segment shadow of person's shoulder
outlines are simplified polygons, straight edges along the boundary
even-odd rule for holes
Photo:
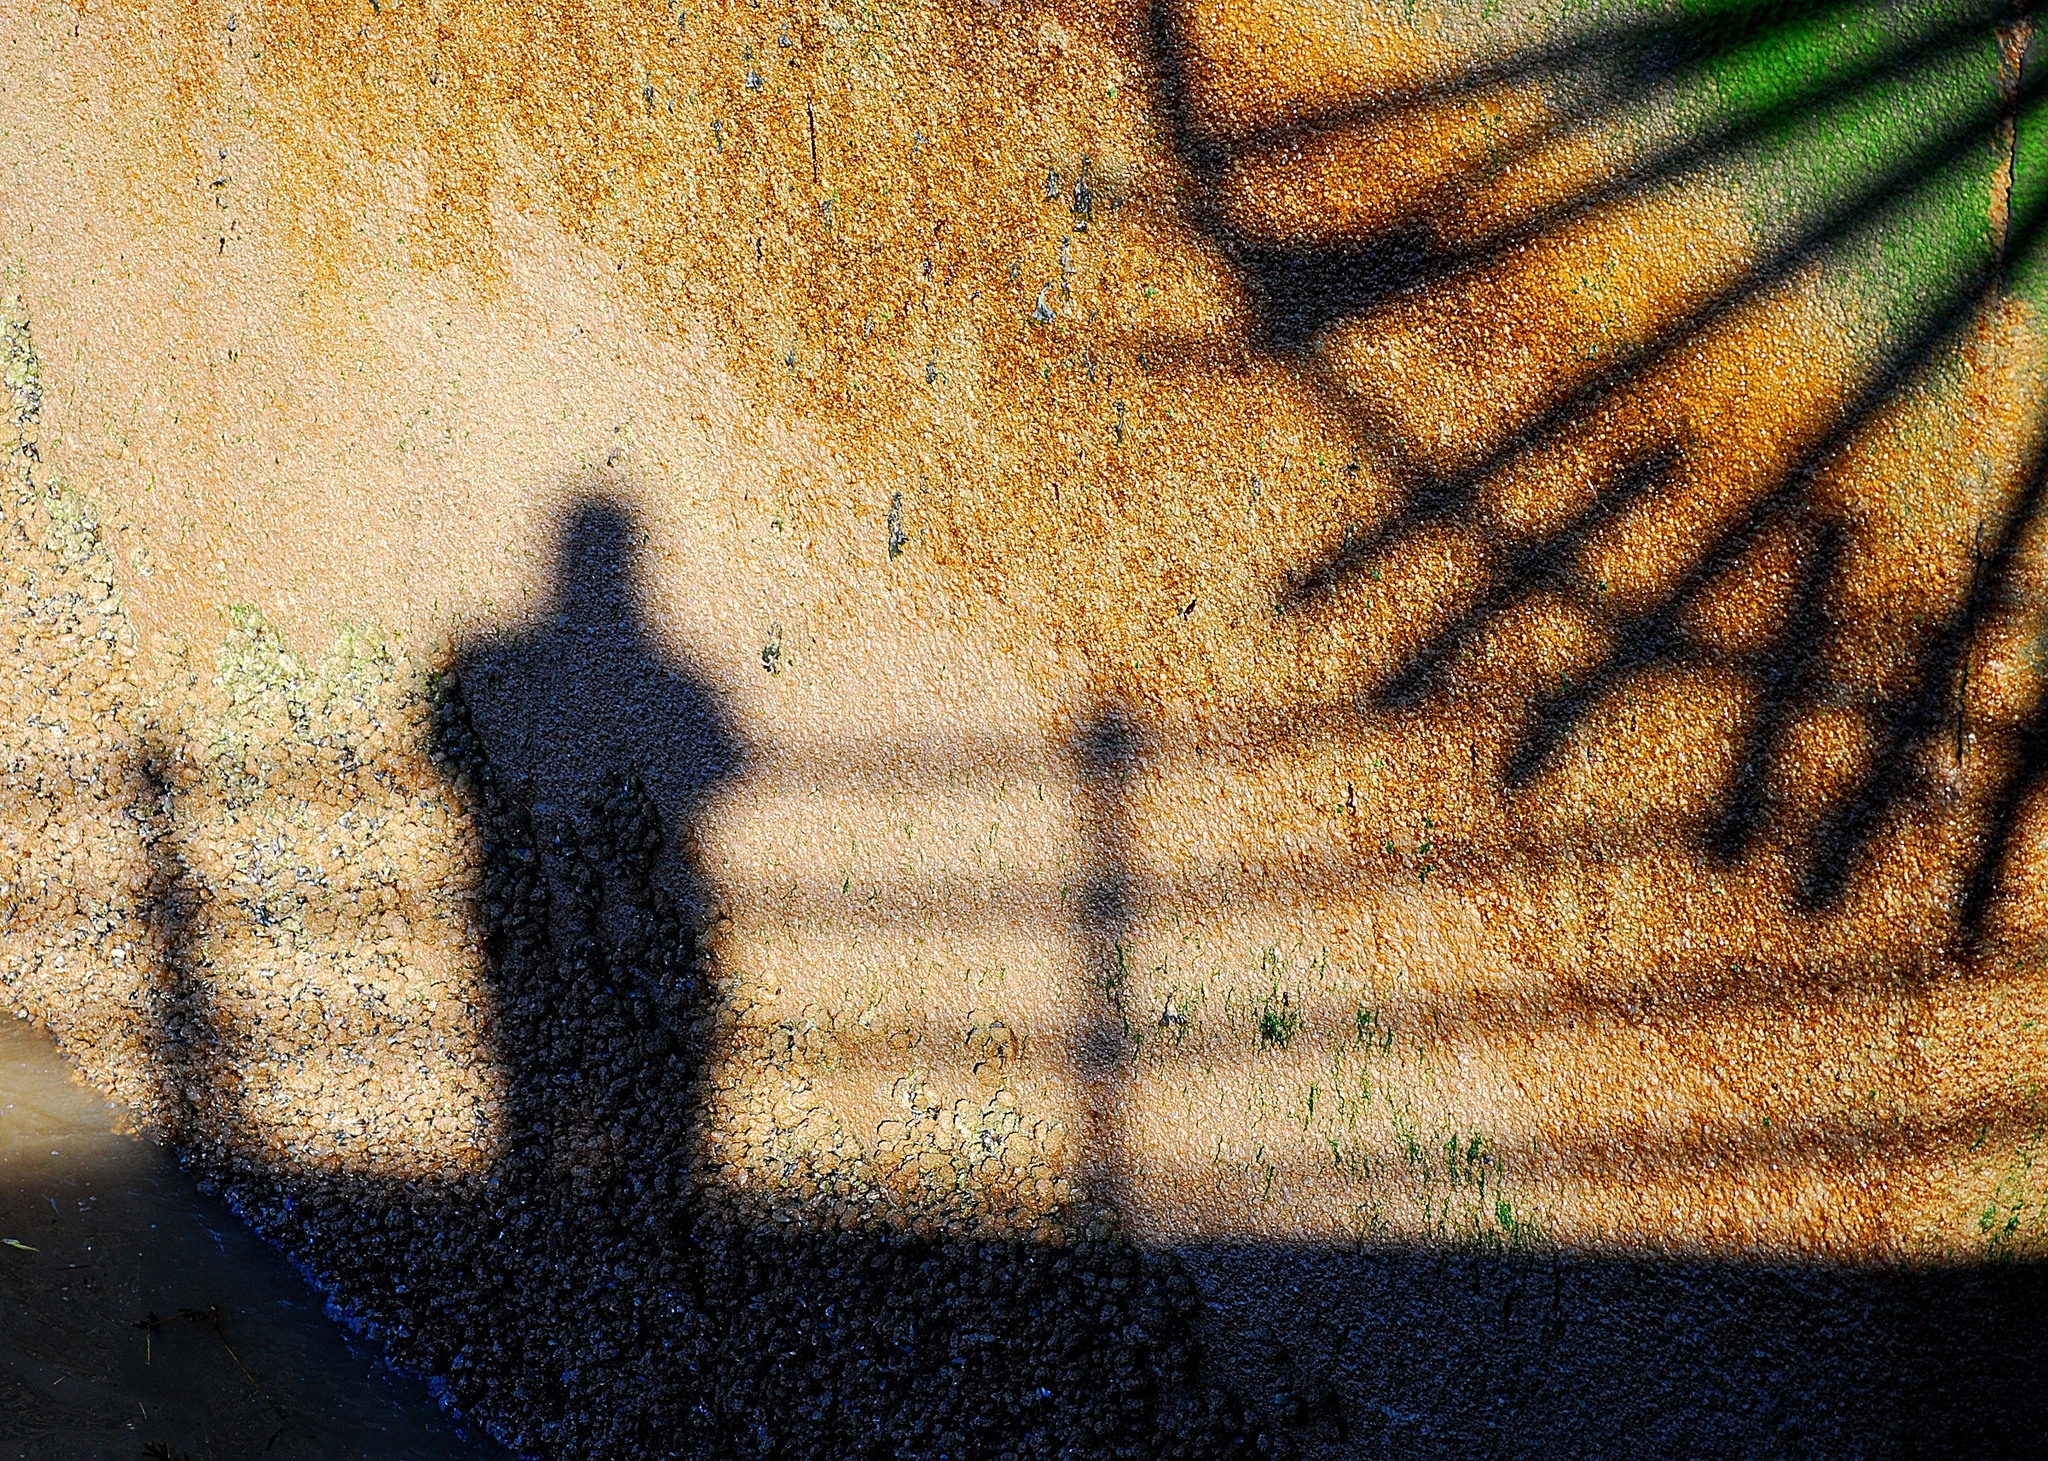
[[[686,816],[739,772],[747,758],[743,737],[719,689],[690,654],[652,630],[642,569],[645,536],[631,508],[614,492],[584,496],[565,511],[556,534],[547,601],[526,621],[471,639],[455,657],[455,677],[489,754],[514,777],[548,798],[574,804],[621,776],[640,775],[670,816]]]

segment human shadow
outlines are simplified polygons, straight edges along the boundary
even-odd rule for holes
[[[742,1210],[704,1178],[699,1132],[721,1012],[703,930],[712,910],[696,838],[703,817],[749,765],[750,746],[706,675],[651,630],[640,590],[638,523],[617,495],[593,494],[569,509],[559,533],[553,601],[529,628],[463,645],[439,686],[435,749],[481,832],[484,872],[476,896],[489,954],[493,1044],[508,1096],[497,1160],[482,1177],[455,1185],[375,1187],[302,1174],[248,1208],[401,1363],[432,1377],[446,1401],[522,1452],[577,1458],[1235,1456],[1286,1452],[1274,1412],[1202,1379],[1196,1287],[1180,1262],[1102,1237],[1067,1247],[921,1237],[883,1227],[806,1226],[796,1214]]]
[[[621,498],[599,492],[570,507],[558,533],[550,600],[529,626],[513,633],[482,636],[459,647],[448,689],[466,705],[486,738],[475,747],[544,819],[570,814],[589,788],[637,775],[666,817],[681,829],[695,824],[705,807],[745,769],[748,753],[742,737],[702,673],[656,639],[646,615],[641,528]],[[705,890],[688,852],[679,852],[668,871],[686,902],[701,903]]]
[[[689,654],[656,634],[643,600],[637,522],[619,495],[592,494],[564,516],[553,597],[530,627],[463,645],[438,687],[434,748],[481,844],[475,904],[489,959],[490,1044],[508,1095],[491,1165],[475,1177],[403,1181],[309,1168],[230,1167],[231,1195],[398,1364],[427,1376],[448,1405],[524,1453],[564,1457],[1166,1457],[1565,1454],[2006,1454],[2048,1418],[2048,1337],[2039,1266],[2015,1264],[1908,1271],[1413,1245],[1366,1251],[1274,1240],[1143,1252],[1109,1231],[1075,1245],[963,1240],[812,1222],[796,1203],[743,1209],[707,1177],[700,1137],[723,1022],[701,832],[707,815],[765,758]],[[1071,933],[1106,998],[1071,1062],[1113,1083],[1119,942],[1145,916],[1128,799],[1160,746],[1129,711],[1112,703],[1084,721],[1069,749],[1095,847]],[[1095,1175],[1115,1196],[1117,1093],[1108,1089]],[[175,946],[187,916],[168,870],[157,915]]]
[[[697,1136],[720,1011],[697,826],[755,754],[701,671],[651,634],[638,594],[636,523],[617,497],[579,504],[562,528],[556,601],[534,629],[465,647],[443,689],[438,742],[487,840],[481,904],[490,946],[497,1050],[512,1097],[501,1160],[465,1194],[404,1194],[321,1209],[322,1249],[365,1264],[334,1284],[408,1364],[436,1377],[448,1401],[522,1450],[562,1456],[1139,1457],[1558,1454],[1696,1454],[1716,1448],[1906,1455],[1922,1438],[1996,1455],[2048,1413],[2040,1269],[2019,1265],[1925,1273],[1409,1247],[1361,1253],[1318,1244],[1250,1243],[1142,1252],[1110,1233],[1069,1248],[911,1236],[879,1228],[806,1227],[801,1212],[740,1209],[706,1183]],[[1116,1080],[1117,944],[1142,911],[1125,798],[1152,751],[1142,728],[1114,704],[1085,722],[1072,747],[1095,860],[1075,928],[1088,973],[1102,980],[1104,1036],[1073,1052],[1076,1074]],[[1113,1198],[1117,1180],[1116,1091],[1103,1091],[1092,1174]],[[637,744],[614,735],[612,716],[667,733]],[[524,783],[577,763],[594,784],[558,774],[540,799]]]

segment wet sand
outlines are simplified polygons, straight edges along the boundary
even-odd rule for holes
[[[173,1458],[350,1458],[355,1461],[474,1461],[506,1453],[441,1416],[422,1385],[398,1377],[324,1315],[320,1297],[154,1143],[115,1131],[116,1109],[71,1074],[53,1048],[23,1022],[0,1020],[0,1245],[0,1455],[26,1460],[134,1459],[161,1447]]]

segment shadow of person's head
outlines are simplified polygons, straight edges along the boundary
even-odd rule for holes
[[[480,734],[505,772],[540,804],[571,808],[624,777],[639,776],[672,826],[686,827],[745,763],[743,739],[707,676],[684,647],[663,640],[650,623],[645,563],[648,535],[629,503],[613,490],[584,495],[565,512],[555,538],[548,601],[525,625],[475,641],[458,655],[457,668]]]
[[[636,625],[644,616],[644,576],[639,552],[648,537],[629,507],[616,495],[601,493],[582,498],[568,512],[556,533],[550,609],[558,625]]]

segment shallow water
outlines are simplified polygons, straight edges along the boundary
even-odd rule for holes
[[[466,1437],[435,1408],[423,1387],[394,1375],[325,1316],[321,1300],[282,1258],[245,1231],[221,1202],[202,1193],[162,1147],[115,1131],[116,1110],[74,1076],[47,1040],[12,1018],[0,1020],[0,1458],[138,1458],[158,1452],[204,1461],[234,1458],[348,1458],[352,1461],[465,1461],[507,1454],[474,1434]]]

